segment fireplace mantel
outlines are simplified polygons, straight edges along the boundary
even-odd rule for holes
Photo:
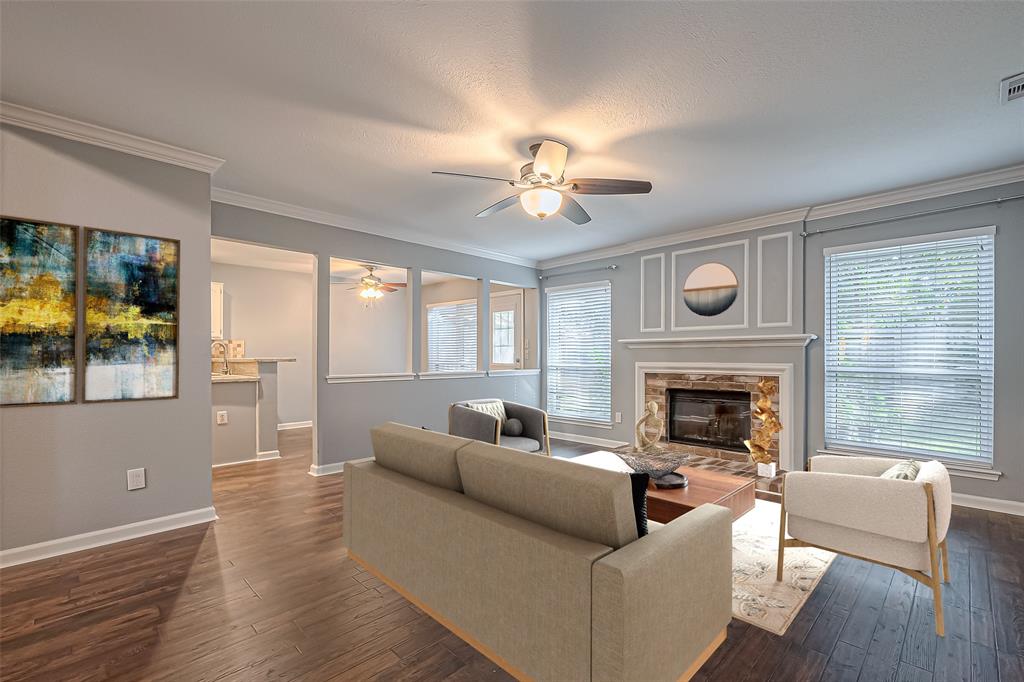
[[[618,342],[631,349],[701,348],[706,347],[794,347],[803,348],[818,337],[813,334],[784,334],[780,335],[715,336],[619,339]]]

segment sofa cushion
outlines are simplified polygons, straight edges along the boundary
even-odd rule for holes
[[[490,506],[577,538],[599,543],[617,549],[637,539],[637,527],[633,507],[630,479],[622,474],[539,455],[524,455],[505,448],[473,441],[456,454],[464,491],[467,496]]]
[[[596,451],[568,460],[574,463],[599,468],[604,470],[624,473],[630,475],[635,519],[639,538],[648,535],[650,522],[647,517],[647,489],[650,478],[648,473],[636,472],[621,458],[613,453],[605,451]]]
[[[912,460],[898,462],[880,475],[881,478],[904,480],[915,480],[920,470],[920,464]]]
[[[500,445],[504,447],[527,452],[536,452],[541,450],[541,444],[536,440],[531,438],[520,436],[515,437],[509,436],[502,436],[500,440]]]
[[[457,450],[473,441],[466,439],[390,422],[371,429],[371,437],[376,462],[383,467],[435,486],[459,492],[463,489],[456,457]]]

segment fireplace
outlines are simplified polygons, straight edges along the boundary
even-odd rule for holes
[[[751,433],[751,393],[746,391],[677,389],[671,387],[667,392],[668,414],[668,440],[672,442],[746,453],[747,449],[743,442]]]

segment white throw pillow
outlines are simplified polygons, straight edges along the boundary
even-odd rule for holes
[[[503,401],[499,400],[482,402],[472,402],[465,404],[471,409],[488,414],[497,418],[503,425],[507,418]]]

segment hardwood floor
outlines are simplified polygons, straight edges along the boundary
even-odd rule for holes
[[[308,477],[309,432],[282,432],[282,460],[226,467],[214,471],[214,500],[219,521],[0,571],[0,680],[370,680],[509,680],[502,671],[345,557],[341,542],[343,476]],[[727,641],[697,675],[696,680],[961,680],[1020,682],[1024,674],[1024,519],[956,508],[950,540],[952,583],[944,593],[948,635],[943,641],[934,635],[929,592],[902,574],[839,556],[784,637],[779,637],[734,620]]]

